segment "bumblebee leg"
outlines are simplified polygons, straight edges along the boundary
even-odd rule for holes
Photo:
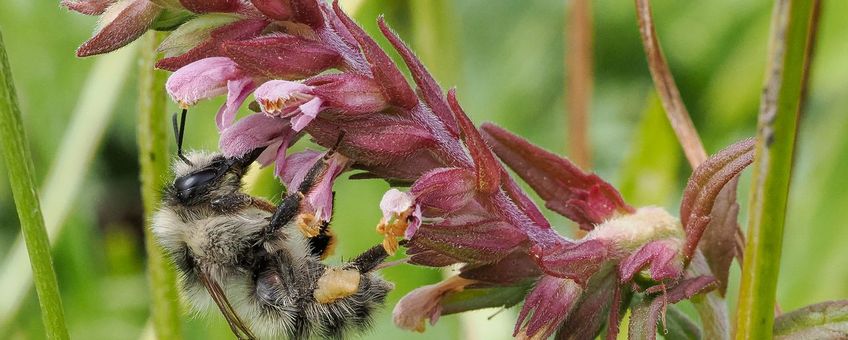
[[[297,191],[287,194],[282,201],[277,207],[269,223],[269,229],[266,234],[270,235],[296,218],[296,224],[305,235],[310,238],[320,235],[321,224],[312,213],[300,213],[300,207],[302,199],[311,191],[327,169],[327,160],[326,156],[316,162],[308,171],[303,180],[298,187]]]
[[[253,204],[253,198],[247,194],[241,193],[235,193],[228,195],[219,197],[212,199],[210,203],[212,208],[217,211],[224,213],[231,213],[236,212],[252,204]]]
[[[269,237],[282,227],[290,222],[298,213],[300,209],[300,205],[303,195],[299,193],[294,193],[285,196],[282,201],[277,207],[274,213],[270,219],[268,227],[265,231],[265,235]]]
[[[376,245],[361,254],[347,264],[347,267],[354,268],[363,274],[371,271],[390,256],[382,245]]]

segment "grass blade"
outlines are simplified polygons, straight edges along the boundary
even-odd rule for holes
[[[174,269],[155,240],[149,225],[151,216],[156,210],[160,201],[160,191],[168,172],[168,115],[166,111],[167,98],[164,87],[167,75],[164,71],[153,69],[157,55],[156,50],[165,33],[149,32],[142,40],[139,84],[137,136],[139,151],[141,190],[144,208],[145,224],[144,228],[145,242],[148,258],[148,277],[151,295],[151,315],[157,340],[180,339],[182,336],[179,309],[179,301],[176,286],[176,275]]]
[[[137,44],[132,44],[116,52],[99,57],[92,68],[80,95],[80,100],[74,109],[71,122],[60,142],[57,157],[53,160],[42,187],[41,195],[44,208],[43,212],[48,238],[54,242],[60,234],[73,202],[77,197],[105,131],[108,126],[134,58]],[[0,268],[0,290],[5,294],[0,294],[0,331],[13,319],[27,294],[32,280],[32,272],[27,264],[28,260],[23,240],[19,235]]]
[[[36,190],[34,171],[27,140],[22,123],[9,63],[2,37],[0,34],[0,108],[0,134],[2,142],[3,154],[23,234],[34,275],[44,326],[49,339],[69,339],[65,322],[63,308],[51,254],[49,242]]]
[[[800,107],[804,86],[806,60],[810,49],[809,39],[815,30],[813,23],[813,0],[777,0],[773,13],[765,85],[760,108],[751,197],[749,205],[748,240],[746,246],[736,323],[737,339],[771,338],[773,329],[775,297],[780,260],[786,209]]]

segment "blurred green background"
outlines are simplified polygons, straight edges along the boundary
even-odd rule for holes
[[[61,9],[56,1],[5,0],[0,5],[0,26],[6,41],[37,172],[47,223],[53,229],[54,259],[72,338],[82,339],[129,339],[151,337],[146,329],[148,292],[145,278],[135,132],[136,60],[134,46],[102,58],[75,59],[74,49],[89,36],[97,20]],[[410,1],[366,0],[342,3],[359,6],[354,17],[374,33],[374,18],[381,12],[418,53],[445,87],[457,86],[459,97],[474,122],[493,121],[559,154],[567,150],[564,80],[564,28],[568,1],[516,0]],[[809,102],[804,110],[790,199],[778,300],[785,311],[823,300],[848,298],[848,227],[848,137],[848,27],[840,21],[848,9],[848,1],[825,1],[812,75]],[[625,199],[636,205],[662,205],[675,212],[689,169],[655,97],[637,30],[632,1],[600,0],[594,1],[595,83],[590,122],[593,170],[622,189]],[[675,78],[706,146],[711,153],[736,140],[753,135],[763,75],[772,2],[721,0],[698,2],[657,0],[653,2],[657,29]],[[0,162],[0,284],[0,339],[40,339],[44,337],[36,298],[21,249],[15,247],[19,227],[5,173]],[[391,325],[391,305],[411,288],[441,280],[443,271],[405,266],[385,270],[385,276],[398,285],[387,308],[376,317],[376,328],[363,338],[450,338],[481,339],[508,338],[517,311],[484,311],[461,316],[446,316],[423,334],[404,332]],[[342,241],[333,261],[352,256],[381,240],[372,230],[380,215],[377,205],[387,185],[380,181],[354,181],[338,180],[335,227]],[[218,143],[212,117],[220,101],[203,103],[190,115],[186,146],[191,149],[215,149]],[[220,317],[202,318],[185,316],[185,334],[192,339],[231,339],[231,334]],[[254,191],[272,198],[280,189],[265,170]],[[749,186],[747,174],[739,186],[743,227]],[[574,229],[563,217],[547,214],[565,234]],[[738,265],[734,265],[730,291],[731,309],[738,284]],[[296,148],[309,146],[304,140]]]

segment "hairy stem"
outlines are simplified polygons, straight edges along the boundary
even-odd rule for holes
[[[0,134],[2,142],[2,149],[21,227],[34,276],[35,285],[42,314],[42,318],[48,339],[68,339],[68,335],[56,275],[54,271],[49,242],[35,184],[33,166],[26,136],[24,131],[9,63],[3,40],[0,33],[0,95]]]
[[[773,13],[765,85],[760,108],[751,195],[749,209],[748,240],[746,246],[736,324],[736,339],[752,339],[771,338],[774,319],[775,297],[780,260],[786,209],[801,100],[804,86],[806,60],[808,56],[810,38],[815,30],[813,24],[813,1],[803,0],[776,0]]]
[[[150,32],[142,39],[139,84],[137,138],[139,153],[141,191],[144,206],[145,222],[144,234],[148,261],[148,277],[151,295],[151,315],[157,339],[181,339],[179,311],[179,301],[176,288],[176,278],[174,269],[153,237],[150,227],[150,217],[157,209],[160,199],[160,190],[168,169],[168,156],[167,143],[168,119],[166,111],[166,95],[163,87],[168,75],[163,71],[153,69],[157,54],[156,49],[163,38],[164,33]]]

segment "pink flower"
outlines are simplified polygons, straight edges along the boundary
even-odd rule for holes
[[[402,192],[396,189],[392,188],[385,193],[380,203],[380,208],[382,211],[383,215],[377,227],[377,232],[384,235],[383,247],[392,255],[398,250],[398,237],[410,238],[414,235],[421,223],[422,216],[420,206],[415,204],[413,196],[408,193]]]
[[[298,132],[308,125],[321,111],[332,109],[336,112],[349,116],[379,112],[387,108],[388,104],[379,87],[374,80],[367,77],[350,74],[320,76],[310,79],[303,83],[283,80],[271,80],[261,85],[255,92],[255,97],[263,112],[269,115],[287,118],[291,117],[293,129]]]
[[[233,125],[221,132],[219,143],[219,147],[224,155],[229,158],[240,157],[258,148],[268,147],[259,158],[260,162],[265,165],[269,164],[271,160],[276,159],[277,148],[283,143],[287,144],[294,135],[289,126],[288,122],[285,120],[267,116],[262,114],[252,114],[240,120]],[[270,159],[268,155],[273,155]]]
[[[321,109],[322,99],[312,94],[314,87],[308,86],[298,82],[287,81],[283,80],[272,80],[263,84],[257,88],[254,95],[263,112],[270,116],[285,118],[290,118],[292,127],[294,131],[300,131],[317,116]]]
[[[417,288],[406,295],[396,304],[392,314],[395,325],[401,328],[414,331],[421,332],[425,331],[425,321],[429,319],[430,325],[435,325],[442,312],[442,308],[441,303],[443,298],[450,293],[461,291],[468,285],[475,283],[475,281],[462,278],[458,276],[454,276],[434,285],[428,285]]]
[[[326,153],[320,153],[316,151],[309,150],[293,154],[286,157],[278,173],[290,191],[298,187],[314,164],[317,162],[326,161],[326,168],[322,172],[318,177],[317,181],[312,190],[307,193],[305,200],[318,220],[329,221],[332,216],[333,210],[333,183],[338,177],[348,167],[348,159],[340,154],[334,152],[329,158]],[[326,160],[321,159],[327,156]],[[278,165],[280,160],[278,155]]]
[[[255,87],[253,79],[233,61],[225,57],[211,57],[194,62],[183,67],[172,74],[167,81],[166,88],[173,100],[178,103],[181,108],[188,108],[201,100],[211,98],[227,93],[227,99],[216,116],[216,122],[220,131],[231,125],[235,118],[237,111],[247,97]]]

